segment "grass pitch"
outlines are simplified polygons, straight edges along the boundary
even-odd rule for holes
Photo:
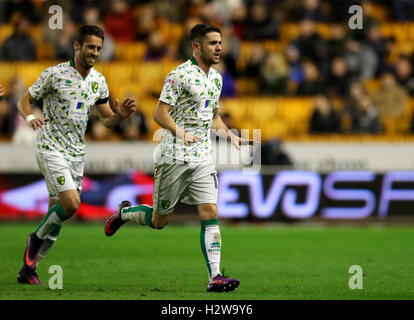
[[[414,258],[413,251],[414,227],[358,227],[266,226],[221,226],[222,236],[222,266],[230,276],[240,278],[241,284],[236,292],[219,294],[206,292],[207,272],[200,246],[200,227],[169,225],[163,230],[155,230],[130,224],[125,226],[111,238],[104,236],[104,225],[67,223],[62,229],[60,238],[38,268],[39,277],[47,286],[41,287],[16,284],[16,275],[22,265],[22,257],[27,235],[36,228],[37,224],[0,223],[0,266],[0,299],[61,299],[184,300],[235,299],[239,300],[316,299],[414,299]],[[51,265],[60,265],[63,270],[63,290],[52,290],[47,285],[51,275],[48,271]],[[348,272],[351,265],[360,265],[363,270],[363,290],[351,290],[348,285],[351,276]]]

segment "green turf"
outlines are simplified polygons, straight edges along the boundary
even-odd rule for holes
[[[231,227],[222,225],[222,266],[228,274],[241,280],[241,284],[237,292],[221,294],[205,292],[207,279],[206,268],[199,242],[200,226],[182,226],[170,225],[162,231],[127,224],[117,234],[110,238],[104,237],[103,224],[68,224],[63,227],[60,239],[37,269],[41,280],[47,284],[50,276],[47,271],[51,265],[60,265],[63,270],[63,290],[16,284],[16,274],[21,267],[26,235],[36,228],[34,224],[0,223],[0,230],[0,299],[167,299],[241,299],[414,299],[414,282],[413,227],[367,227],[363,228],[341,227],[332,228],[297,226],[267,226],[263,227],[247,226]],[[351,265],[361,265],[364,273],[362,290],[351,290],[348,286],[349,276],[348,270]]]

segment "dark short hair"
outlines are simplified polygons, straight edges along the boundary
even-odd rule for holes
[[[91,25],[84,25],[79,28],[77,32],[76,38],[75,40],[81,45],[82,45],[86,37],[92,35],[90,36],[95,36],[101,38],[103,43],[104,39],[104,33],[102,29],[97,26]]]
[[[197,24],[192,28],[190,32],[190,36],[191,42],[198,41],[199,41],[208,33],[212,32],[216,32],[222,34],[221,30],[217,27],[214,26],[210,24]]]

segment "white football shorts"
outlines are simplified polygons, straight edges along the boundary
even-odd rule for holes
[[[67,161],[59,152],[40,152],[36,151],[36,161],[45,179],[50,199],[57,199],[59,194],[60,193],[69,190],[77,189],[80,195],[82,188],[82,182],[84,167],[84,161]]]
[[[193,205],[210,203],[217,204],[218,189],[217,174],[214,164],[192,164],[186,163],[182,164],[166,163],[155,165],[154,176],[153,209],[160,214],[167,215],[172,213],[176,204],[180,201],[187,204]]]

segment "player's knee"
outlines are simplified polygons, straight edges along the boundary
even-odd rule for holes
[[[153,221],[152,223],[154,228],[160,230],[164,228],[168,223],[168,221],[161,221],[157,220],[159,221]]]
[[[66,214],[71,215],[75,214],[75,213],[78,209],[80,205],[80,199],[77,197],[71,197],[70,199],[66,199],[61,205]]]
[[[170,215],[160,215],[156,213],[153,212],[152,220],[151,222],[154,229],[158,229],[158,230],[162,229],[169,223],[170,219]]]

